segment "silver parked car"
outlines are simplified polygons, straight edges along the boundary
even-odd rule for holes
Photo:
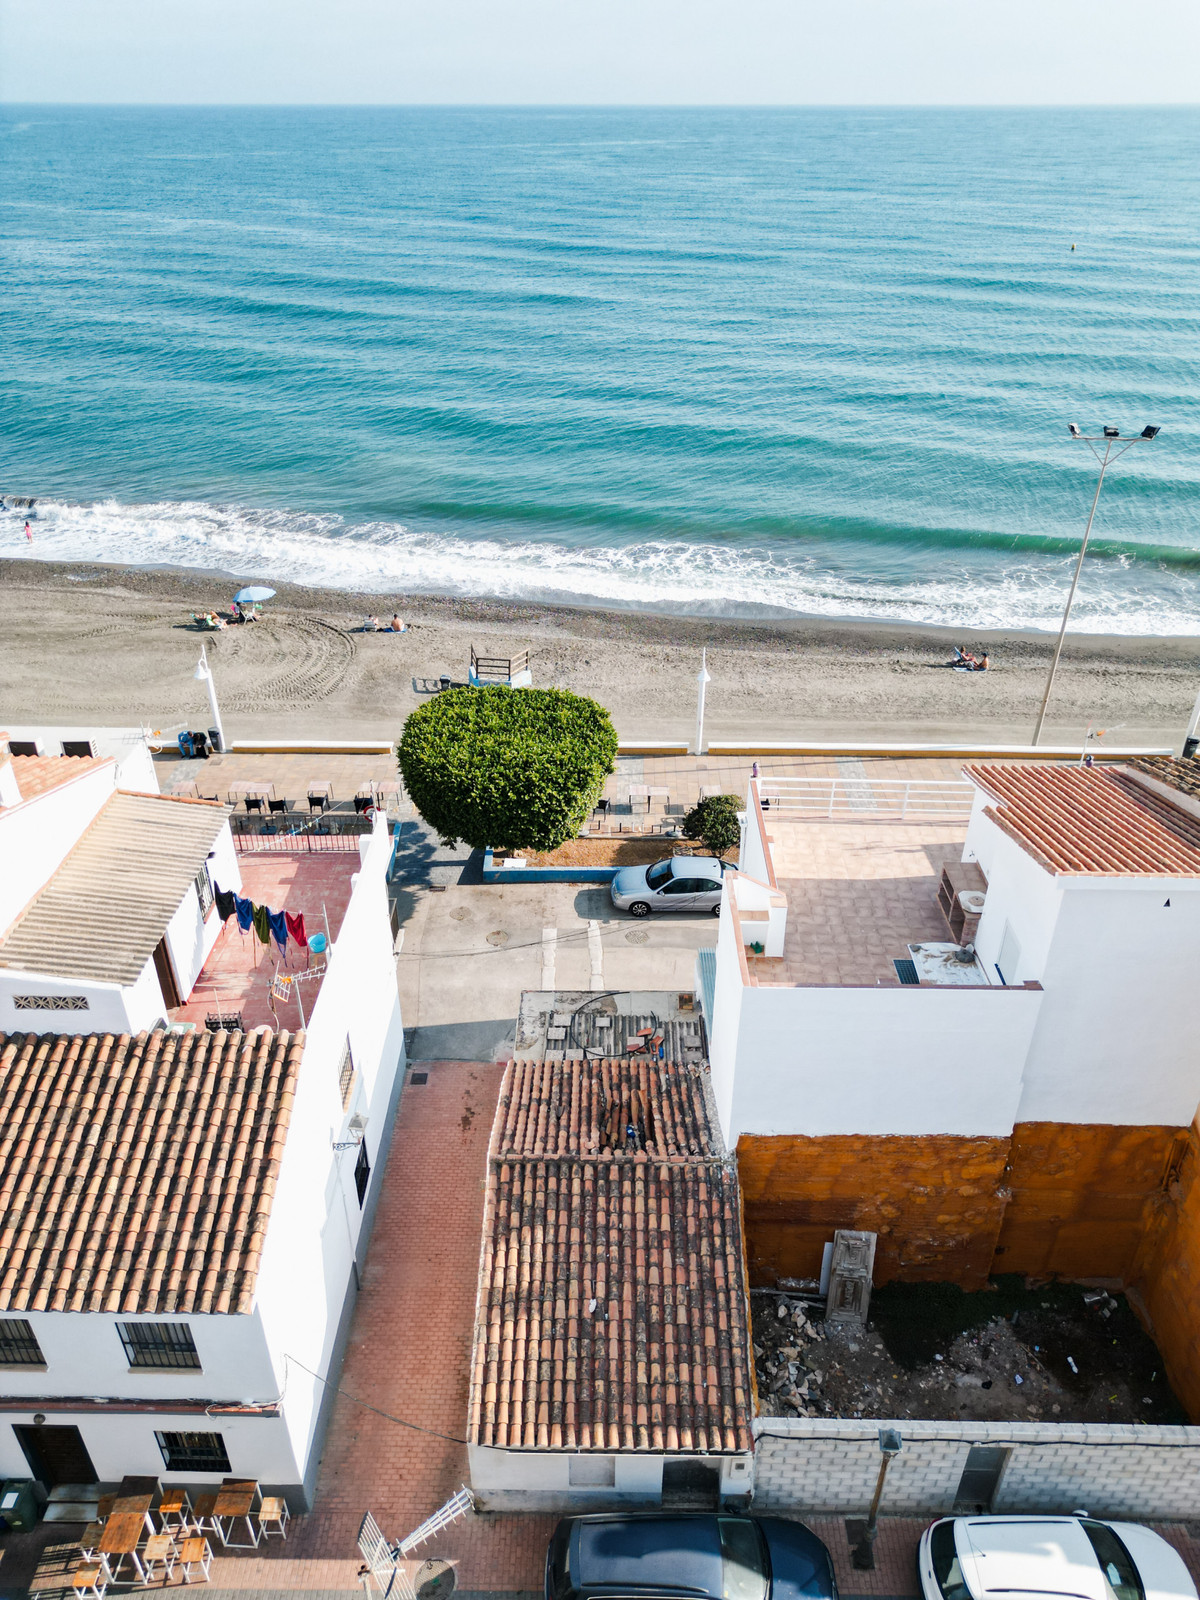
[[[622,868],[616,874],[611,884],[612,905],[637,917],[645,917],[653,911],[679,911],[720,913],[723,865],[718,858],[709,856],[679,855],[650,865]]]

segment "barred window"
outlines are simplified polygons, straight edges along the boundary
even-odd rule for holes
[[[199,900],[202,917],[206,918],[214,903],[214,893],[207,863],[203,863],[200,868],[194,880],[195,886]]]
[[[13,1002],[15,1009],[32,1010],[85,1011],[89,1009],[89,998],[84,995],[14,995]]]
[[[356,1070],[352,1054],[349,1038],[347,1037],[344,1047],[339,1067],[339,1086],[342,1102],[342,1107],[345,1111],[349,1106],[356,1076]]]
[[[231,1467],[222,1434],[215,1432],[156,1432],[156,1438],[167,1470],[190,1470],[199,1472],[230,1473]]]
[[[200,1370],[201,1364],[190,1329],[186,1323],[118,1323],[118,1331],[131,1368],[160,1370],[182,1368]]]
[[[45,1360],[29,1320],[18,1318],[0,1318],[0,1366],[16,1366],[45,1365]]]

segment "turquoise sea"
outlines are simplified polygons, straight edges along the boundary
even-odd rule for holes
[[[1075,618],[1081,630],[1200,634],[1200,110],[827,110],[98,109],[0,108],[0,494],[37,497],[34,545],[23,540],[24,509],[0,510],[0,554],[195,565],[319,585],[550,599],[721,614],[855,616],[982,626],[1053,625],[1097,471],[1064,424],[1163,428],[1110,472]]]

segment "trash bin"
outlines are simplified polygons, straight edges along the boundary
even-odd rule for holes
[[[39,1486],[31,1479],[11,1479],[4,1482],[0,1491],[0,1528],[7,1530],[24,1531],[34,1527],[41,1517],[42,1496],[39,1492]]]
[[[213,752],[217,754],[223,753],[223,745],[220,731],[216,728],[208,728],[208,739]]]

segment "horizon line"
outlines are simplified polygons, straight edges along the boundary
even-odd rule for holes
[[[741,102],[627,101],[377,101],[312,100],[290,101],[215,100],[194,101],[120,100],[10,100],[0,94],[0,109],[40,109],[205,110],[209,109],[282,110],[364,110],[619,111],[734,111],[921,110],[931,111],[1134,110],[1200,110],[1200,98],[1192,101],[870,101]]]

